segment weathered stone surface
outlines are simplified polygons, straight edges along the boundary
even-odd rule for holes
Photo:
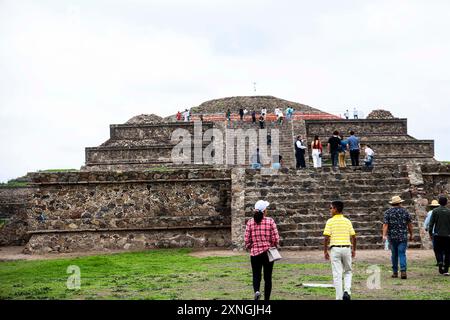
[[[55,234],[50,235],[46,234],[34,234],[31,238],[24,250],[25,253],[37,254],[50,253],[61,253],[85,251],[99,251],[118,250],[122,249],[129,250],[140,250],[158,248],[191,247],[197,248],[210,247],[228,247],[231,243],[229,228],[221,229],[176,230],[162,231],[122,231],[100,232],[69,233]]]
[[[138,124],[157,123],[162,122],[163,118],[154,114],[140,114],[142,115],[135,116],[130,119],[125,123],[127,124]]]
[[[191,108],[192,114],[199,113],[205,114],[216,113],[224,114],[229,108],[232,113],[237,113],[240,108],[246,108],[250,111],[253,110],[260,112],[262,108],[266,108],[268,112],[273,113],[276,107],[282,109],[283,111],[289,106],[293,107],[295,111],[308,114],[328,114],[324,112],[306,105],[270,96],[239,96],[235,97],[229,97],[207,101],[196,107]]]
[[[385,110],[381,109],[376,109],[378,110],[374,110],[368,114],[367,119],[393,119],[394,117],[390,111]]]
[[[0,246],[15,245],[23,245],[28,241],[29,237],[27,234],[28,229],[27,216],[26,210],[29,205],[34,189],[30,187],[22,187],[16,188],[0,188],[0,219],[4,220],[4,224],[0,228]]]

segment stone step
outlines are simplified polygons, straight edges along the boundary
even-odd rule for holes
[[[332,193],[355,190],[357,190],[362,193],[375,192],[379,191],[380,189],[387,192],[389,191],[396,192],[400,189],[398,185],[384,185],[381,187],[373,185],[364,185],[362,186],[353,187],[347,186],[344,187],[340,186],[330,186],[324,189],[328,193]],[[291,193],[295,194],[305,192],[307,191],[303,188],[298,187],[300,186],[291,186],[281,187],[277,186],[269,187],[248,187],[245,189],[247,194],[254,192],[272,194],[287,193]],[[405,185],[404,188],[406,189],[409,187]],[[308,190],[312,190],[309,187]]]
[[[283,251],[303,251],[318,250],[322,251],[323,249],[323,244],[318,244],[320,245],[302,245],[304,246],[296,245],[284,245],[282,246],[280,251],[282,256],[283,255]],[[384,247],[384,243],[366,244],[357,243],[357,251],[356,255],[358,256],[358,251],[361,250],[366,250],[383,249]],[[420,242],[413,242],[415,243],[410,243],[408,244],[408,248],[421,248],[422,246]]]
[[[344,209],[356,206],[360,207],[369,205],[371,209],[373,209],[381,206],[383,207],[388,205],[388,200],[391,200],[390,193],[385,195],[373,193],[369,195],[359,194],[364,199],[357,199],[351,194],[346,195],[344,194],[337,195],[334,199],[331,196],[329,198],[321,200],[315,200],[320,199],[320,195],[317,197],[310,197],[310,195],[306,194],[301,199],[300,195],[289,195],[285,196],[271,195],[267,196],[245,195],[245,206],[250,205],[261,199],[271,202],[269,209],[275,208],[274,205],[281,208],[288,208],[294,205],[299,205],[302,207],[307,206],[307,208],[315,208],[323,206],[324,203],[328,205],[333,200],[338,198],[344,201]],[[404,206],[410,206],[412,203],[409,199],[405,199]]]
[[[324,224],[331,216],[329,210],[324,210],[321,212],[315,212],[314,214],[296,215],[281,213],[277,210],[278,211],[271,211],[269,215],[277,221],[281,219],[283,228],[287,229],[292,228],[293,224],[320,223]],[[368,211],[363,213],[350,213],[346,210],[344,216],[354,223],[367,222],[374,222],[383,221],[385,209],[380,211],[368,213]],[[416,215],[410,211],[409,211],[413,220],[416,218]],[[254,214],[252,213],[245,217],[251,218]]]
[[[279,232],[280,237],[284,239],[304,238],[313,237],[319,237],[323,236],[324,224],[321,228],[313,229],[308,229],[292,231],[287,231]],[[362,236],[377,236],[382,237],[382,226],[381,224],[378,226],[373,224],[372,227],[354,227],[357,236],[361,235]],[[418,235],[419,231],[418,228],[412,231],[414,235]]]
[[[390,186],[409,187],[409,180],[408,182],[404,179],[388,178],[386,179],[369,179],[339,180],[329,180],[325,181],[311,180],[299,180],[279,181],[275,180],[271,181],[256,181],[246,184],[248,188],[253,187],[259,188],[276,187],[299,187],[297,188],[302,189],[309,188],[307,189],[316,188],[321,189],[331,187],[355,187],[355,189],[361,186],[378,186],[381,188],[384,186]]]
[[[277,223],[277,226],[280,233],[293,232],[298,232],[318,230],[323,230],[325,226],[327,219],[323,219],[321,220],[312,222],[290,223],[286,223],[286,221],[283,223]],[[371,230],[376,230],[377,232],[381,232],[383,223],[382,221],[378,219],[373,221],[357,220],[349,218],[352,222],[353,227],[361,231],[361,232],[366,229]],[[413,230],[419,231],[419,226],[413,226]]]
[[[304,247],[306,246],[311,247],[315,247],[323,249],[324,237],[320,236],[315,237],[313,236],[302,238],[284,238],[280,239],[280,247]],[[366,245],[375,245],[381,248],[385,246],[382,240],[382,234],[379,235],[365,235],[357,236],[357,248],[362,248]],[[416,235],[413,241],[409,243],[408,247],[421,247],[420,237]]]

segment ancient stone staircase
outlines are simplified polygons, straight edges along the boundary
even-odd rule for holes
[[[283,158],[283,167],[295,167],[294,142],[293,140],[292,121],[284,121],[281,125],[274,121],[266,121],[264,127],[267,131],[267,133],[271,133],[272,137],[272,142],[274,144],[275,136],[272,130],[278,130],[279,142],[279,153]],[[259,123],[253,124],[252,122],[244,121],[232,121],[226,125],[226,128],[231,129],[241,129],[245,130],[250,129],[256,129],[259,136],[264,131],[260,131]],[[248,155],[249,149],[249,144],[247,140],[244,146],[235,144],[235,159],[237,159],[238,153],[248,152],[244,154]],[[272,156],[270,145],[267,150],[267,154],[270,159]],[[250,163],[246,162],[246,166],[250,165]],[[266,167],[270,167],[270,165],[266,165]],[[252,153],[251,149],[249,153]]]
[[[357,234],[357,246],[361,249],[369,249],[382,248],[382,224],[384,211],[390,207],[388,202],[393,195],[400,195],[405,199],[404,206],[411,213],[414,220],[414,240],[409,247],[420,247],[420,241],[419,230],[413,204],[409,190],[409,181],[407,173],[404,169],[397,169],[393,168],[378,172],[354,171],[349,169],[333,171],[329,168],[298,170],[286,170],[282,173],[272,175],[246,169],[245,202],[245,214],[247,219],[252,217],[254,203],[261,198],[270,202],[269,215],[275,219],[280,233],[282,247],[292,249],[321,249],[323,244],[323,229],[328,218],[330,218],[329,205],[332,200],[339,199],[345,202],[344,214],[352,221]]]

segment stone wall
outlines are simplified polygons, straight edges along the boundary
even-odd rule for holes
[[[12,188],[0,188],[0,219],[4,220],[5,223],[0,227],[0,246],[15,245],[23,245],[28,241],[29,237],[27,234],[28,227],[27,218],[27,213],[26,211],[34,189],[30,187],[16,187]]]
[[[369,119],[352,120],[306,120],[306,129],[308,137],[312,139],[314,135],[325,136],[331,136],[334,130],[336,130],[345,135],[343,136],[348,136],[351,130],[355,131],[357,135],[374,134],[392,134],[398,135],[407,134],[407,119]]]
[[[391,206],[387,203],[393,195],[399,195],[407,201],[403,204],[410,212],[414,220],[414,240],[409,247],[421,247],[421,239],[419,225],[410,188],[410,182],[406,168],[402,166],[387,166],[377,168],[372,171],[354,171],[349,168],[335,171],[329,168],[294,170],[290,169],[284,169],[278,172],[269,170],[261,171],[246,169],[245,174],[244,192],[240,206],[233,206],[232,217],[241,217],[244,210],[245,219],[240,218],[244,223],[252,217],[254,203],[261,198],[270,202],[268,213],[277,223],[282,247],[288,249],[320,249],[323,244],[323,229],[328,218],[330,218],[329,205],[332,200],[339,199],[345,202],[344,213],[352,221],[358,237],[358,249],[377,249],[383,247],[381,232],[383,222],[383,213]],[[238,234],[233,233],[233,242],[235,246],[243,246],[242,240]],[[239,226],[235,226],[234,230],[239,230]],[[232,183],[242,189],[236,182]]]
[[[438,200],[437,199],[439,195],[445,195],[450,198],[450,164],[430,164],[421,166],[424,184],[424,188],[428,197],[430,201],[434,199]]]
[[[160,144],[164,142],[170,142],[172,133],[175,129],[182,129],[187,130],[190,134],[194,135],[194,128],[193,123],[178,122],[176,123],[146,124],[122,125],[110,125],[110,138],[114,140],[149,140],[156,144]],[[202,127],[206,130],[213,127],[213,123],[207,122],[203,122]]]
[[[171,244],[177,246],[206,246],[229,245],[231,240],[230,231],[231,186],[230,172],[226,170],[193,170],[171,170],[167,172],[97,172],[35,173],[31,175],[33,182],[37,184],[37,190],[33,196],[32,206],[28,209],[28,218],[29,232],[32,237],[26,248],[26,252],[64,252],[84,250],[92,244],[92,239],[103,240],[90,247],[94,249],[104,245],[105,249],[114,248],[119,244],[123,244],[123,248],[165,246]],[[140,235],[138,239],[130,240],[130,236],[136,233]],[[92,233],[99,234],[94,237],[88,235]]]

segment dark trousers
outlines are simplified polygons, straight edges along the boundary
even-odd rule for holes
[[[435,256],[437,264],[439,264],[439,254],[437,250],[436,251],[435,238],[433,235],[432,239],[432,243],[433,249]]]
[[[359,166],[359,164],[360,150],[358,149],[354,150],[350,150],[350,154],[352,165],[353,166]]]
[[[305,168],[306,166],[304,154],[306,153],[302,150],[297,150],[295,156],[296,154],[296,167],[297,169],[301,167],[301,168]]]
[[[443,273],[447,273],[449,271],[450,259],[450,237],[442,236],[434,236],[434,248],[438,260],[439,268],[443,269]]]
[[[264,299],[269,301],[272,288],[272,274],[274,262],[269,262],[267,252],[261,254],[256,256],[251,256],[251,262],[253,277],[253,284],[254,292],[260,291],[261,273],[262,269],[264,269]]]
[[[331,152],[331,156],[332,166],[335,167],[337,166],[338,162],[338,151],[334,151],[336,152]]]

